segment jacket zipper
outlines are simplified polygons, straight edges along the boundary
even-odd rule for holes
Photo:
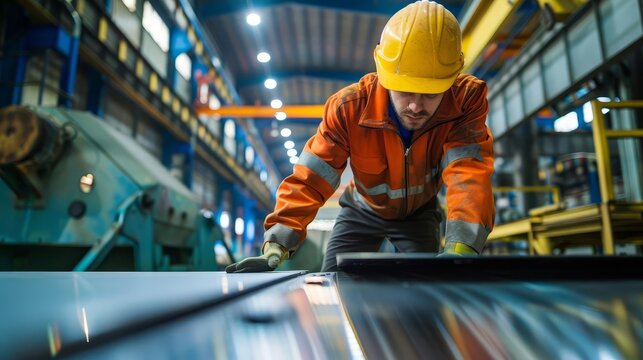
[[[405,187],[404,191],[403,206],[402,208],[403,214],[401,215],[406,216],[408,210],[408,194],[409,190],[408,183],[408,155],[410,150],[410,146],[404,150],[404,181]]]

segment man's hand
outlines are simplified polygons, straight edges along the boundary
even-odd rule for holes
[[[444,250],[437,256],[452,256],[475,255],[479,254],[471,247],[463,243],[457,242],[446,242]]]
[[[256,257],[249,257],[239,262],[227,266],[225,270],[228,273],[259,272],[272,271],[284,260],[288,257],[288,250],[284,247],[274,242],[266,242],[263,248],[263,255]]]

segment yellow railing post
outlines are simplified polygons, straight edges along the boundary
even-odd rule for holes
[[[609,152],[609,146],[607,138],[601,102],[592,99],[593,120],[592,129],[597,162],[597,169],[599,177],[599,183],[601,194],[601,198],[602,202],[608,203],[614,199]]]
[[[610,255],[614,255],[614,242],[611,216],[609,206],[614,198],[608,140],[606,134],[606,129],[602,109],[602,104],[597,100],[592,100],[593,121],[592,130],[596,156],[597,160],[597,169],[599,180],[599,184],[601,195],[600,214],[601,212],[601,231],[604,254]]]

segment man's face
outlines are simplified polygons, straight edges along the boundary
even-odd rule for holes
[[[436,94],[420,94],[394,91],[390,89],[390,97],[394,107],[402,126],[408,130],[418,130],[427,123],[438,107],[443,97],[444,93]]]

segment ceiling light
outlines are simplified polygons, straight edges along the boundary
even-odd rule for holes
[[[574,130],[579,127],[578,118],[578,114],[575,112],[569,112],[569,113],[561,117],[554,121],[554,130],[557,132],[569,132]]]
[[[284,143],[284,147],[287,149],[291,149],[294,148],[295,145],[293,141],[289,140]]]
[[[244,230],[244,220],[241,218],[236,218],[235,221],[235,234],[240,236],[241,235],[243,234]]]
[[[269,78],[265,80],[264,85],[267,89],[272,89],[276,88],[277,85],[277,81],[275,79]]]
[[[219,218],[219,225],[224,229],[228,229],[228,228],[230,224],[230,217],[228,212],[226,211],[222,211]]]
[[[261,52],[257,54],[257,60],[262,63],[266,63],[266,62],[270,61],[271,57],[267,52]]]
[[[297,150],[293,148],[294,149],[291,149],[287,150],[287,155],[290,157],[296,156],[297,154]]]
[[[294,157],[290,157],[289,162],[290,160],[290,163],[294,165],[295,164],[298,162],[299,158],[296,156],[292,156]]]
[[[213,94],[211,92],[208,102],[208,107],[211,109],[218,109],[221,107],[221,103],[219,99]]]
[[[270,136],[274,138],[277,138],[275,137],[279,136],[279,131],[276,129],[272,129],[270,132]]]
[[[252,26],[256,26],[260,24],[261,22],[261,18],[258,14],[253,12],[253,13],[248,14],[246,18],[247,23]]]
[[[282,121],[286,119],[287,117],[286,113],[284,112],[276,112],[275,114],[275,118],[280,121]]]
[[[292,131],[288,128],[284,128],[280,130],[282,131],[280,132],[282,137],[289,137],[291,135]]]
[[[281,100],[277,99],[273,99],[270,104],[273,109],[277,109],[281,108],[283,104]]]

